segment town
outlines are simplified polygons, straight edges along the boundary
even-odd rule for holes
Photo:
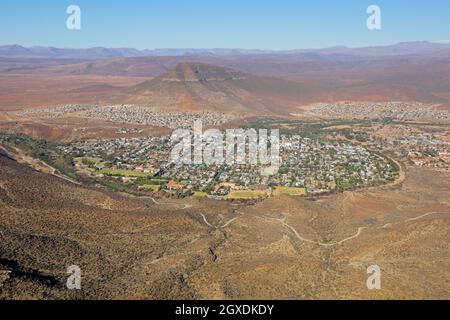
[[[132,189],[156,192],[163,190],[168,193],[184,196],[213,197],[223,199],[251,199],[283,194],[296,195],[312,195],[343,191],[366,186],[384,184],[393,181],[397,178],[399,169],[393,161],[386,157],[345,141],[333,141],[306,138],[295,135],[281,137],[280,151],[281,165],[278,171],[267,175],[260,174],[265,168],[262,163],[236,164],[230,165],[226,164],[210,165],[205,164],[177,165],[170,161],[170,155],[173,144],[169,136],[144,138],[101,140],[91,140],[62,145],[57,148],[72,158],[77,174],[101,180],[107,183],[117,183]]]
[[[437,105],[425,104],[417,102],[388,102],[384,103],[366,102],[346,102],[344,103],[322,103],[316,104],[310,112],[311,115],[329,118],[341,118],[364,119],[380,119],[391,118],[397,120],[407,121],[422,120],[434,121],[439,120],[450,120],[450,112],[438,110]]]
[[[399,149],[403,158],[413,164],[414,166],[425,167],[441,170],[448,171],[450,170],[450,141],[448,136],[444,133],[421,133],[399,138],[394,140],[393,144],[395,148]]]
[[[230,121],[236,118],[236,116],[219,112],[212,112],[206,111],[194,113],[190,112],[160,112],[148,106],[128,105],[108,105],[104,106],[90,105],[77,105],[66,105],[40,109],[33,109],[22,111],[21,116],[27,117],[52,118],[61,118],[69,115],[74,116],[105,120],[110,122],[146,125],[169,128],[173,129],[190,127],[195,120],[201,120],[203,124],[212,126],[219,125]]]

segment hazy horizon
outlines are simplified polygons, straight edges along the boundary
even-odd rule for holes
[[[38,48],[70,50],[84,50],[100,48],[107,49],[126,49],[142,51],[174,50],[194,50],[198,51],[205,50],[235,50],[250,51],[273,52],[289,52],[313,50],[323,50],[339,48],[354,49],[362,49],[376,47],[390,47],[405,44],[426,44],[437,45],[450,46],[450,41],[439,41],[417,40],[415,41],[403,41],[391,43],[383,45],[363,46],[356,46],[340,45],[320,47],[301,47],[290,49],[271,49],[253,48],[231,47],[164,47],[146,48],[126,47],[110,46],[106,47],[102,46],[80,47],[57,47],[49,45],[35,45],[29,46],[19,43],[8,43],[0,44],[0,47],[8,47],[17,46],[29,49]]]
[[[217,2],[212,3],[199,0],[188,3],[173,0],[162,3],[131,0],[125,4],[102,1],[62,1],[57,4],[49,0],[37,2],[21,1],[3,4],[3,9],[0,13],[0,29],[9,31],[0,35],[0,44],[19,44],[26,47],[39,46],[76,49],[96,47],[117,48],[135,48],[141,50],[180,48],[236,48],[248,50],[273,50],[278,51],[345,46],[352,48],[375,46],[385,46],[393,43],[419,41],[444,42],[450,40],[450,23],[444,13],[449,11],[450,5],[447,1],[435,0],[425,3],[410,3],[403,0],[394,2],[383,0],[373,1],[348,1],[342,3],[326,0],[309,3],[286,0],[275,2],[263,2],[247,1],[243,3],[237,1]],[[367,8],[374,4],[381,8],[382,30],[368,30],[365,23],[368,17]],[[66,29],[67,9],[70,5],[78,5],[81,10],[81,30]]]

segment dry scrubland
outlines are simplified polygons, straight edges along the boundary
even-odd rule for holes
[[[406,179],[399,184],[309,199],[299,196],[304,190],[278,189],[279,196],[246,204],[208,199],[202,194],[184,200],[141,198],[77,185],[53,175],[38,172],[9,158],[0,149],[0,299],[254,299],[433,299],[450,299],[450,173],[406,166]],[[450,110],[449,49],[425,43],[397,44],[390,48],[366,48],[366,56],[358,50],[311,52],[251,54],[240,54],[227,56],[187,55],[176,57],[130,57],[109,59],[91,58],[72,62],[55,59],[31,59],[20,57],[0,58],[0,126],[3,132],[24,134],[49,141],[77,141],[91,139],[131,138],[170,134],[172,130],[152,125],[108,121],[108,117],[93,118],[77,113],[51,119],[21,112],[26,109],[71,104],[140,104],[158,109],[187,112],[205,110],[238,114],[239,118],[219,127],[245,127],[254,118],[268,115],[275,120],[283,116],[301,118],[312,111],[316,102],[414,101],[441,105],[437,110]],[[435,119],[429,124],[404,127],[380,118],[373,130],[364,125],[336,124],[335,128],[357,129],[360,133],[368,132],[386,140],[422,133],[421,127],[428,126],[432,133],[447,129]],[[65,288],[66,270],[69,265],[80,265],[83,274],[81,291],[69,291]],[[367,291],[367,266],[378,264],[382,270],[382,291]],[[295,124],[281,119],[281,129],[295,129]],[[354,118],[354,110],[350,110],[347,120]],[[323,114],[312,115],[318,122]]]
[[[139,198],[84,188],[50,175],[37,172],[2,155],[0,161],[0,299],[107,298],[170,299],[177,298],[200,299],[223,298],[327,299],[334,298],[425,298],[450,299],[450,254],[448,243],[450,232],[450,175],[421,169],[410,169],[403,185],[346,193],[312,200],[286,196],[268,199],[253,206],[242,206],[227,202],[199,198],[154,201],[150,198]],[[83,291],[75,292],[64,289],[66,267],[74,263],[83,269]],[[383,271],[383,289],[375,292],[366,289],[366,267],[377,263]]]

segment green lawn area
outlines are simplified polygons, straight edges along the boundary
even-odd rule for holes
[[[155,179],[150,179],[150,181],[155,183],[156,184],[164,184],[170,181],[170,179],[162,178],[153,178]],[[151,177],[153,177],[152,175]]]
[[[110,176],[115,176],[134,177],[151,177],[154,175],[151,173],[146,173],[134,171],[126,170],[116,170],[108,169],[104,169],[99,172],[99,173]]]
[[[96,164],[95,165],[96,168],[98,169],[102,169],[106,166],[109,165],[109,162],[105,161],[101,161],[103,162],[100,162]]]
[[[84,157],[80,157],[78,158],[74,158],[74,161],[78,163],[82,163],[97,164],[103,161],[101,158],[96,158]]]
[[[142,187],[147,190],[149,191],[153,191],[155,192],[159,191],[161,186],[159,185],[143,185]]]
[[[248,200],[264,198],[268,196],[268,192],[265,190],[242,190],[238,191],[234,191],[230,192],[230,194],[225,197],[225,199],[230,200]]]
[[[302,196],[306,195],[306,189],[304,188],[289,187],[285,187],[277,186],[279,187],[275,187],[274,194],[276,196],[286,195],[295,196]]]
[[[102,169],[109,164],[108,163],[107,161],[102,161],[104,160],[100,158],[82,157],[77,157],[79,158],[74,158],[74,162],[81,165],[92,166],[98,169]]]
[[[195,192],[193,196],[196,197],[203,198],[201,197],[206,197],[207,195],[207,193],[205,192]]]

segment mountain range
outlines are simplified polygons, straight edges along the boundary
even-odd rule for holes
[[[382,47],[361,48],[357,49],[342,47],[314,50],[276,51],[225,49],[204,50],[200,49],[180,49],[141,51],[134,49],[108,49],[102,48],[80,49],[30,48],[18,46],[0,46],[0,110],[70,103],[128,103],[149,105],[158,109],[192,111],[206,110],[254,113],[285,114],[295,112],[303,105],[316,102],[353,101],[418,101],[450,105],[450,44],[438,44],[426,42],[414,42]]]
[[[83,49],[75,48],[62,48],[35,46],[36,47],[26,47],[15,44],[0,46],[0,57],[7,58],[35,58],[58,59],[73,59],[92,60],[125,57],[164,56],[181,56],[185,55],[220,56],[259,55],[276,55],[290,57],[299,54],[342,55],[362,56],[367,57],[392,56],[411,54],[426,54],[450,48],[450,44],[444,43],[435,43],[424,41],[408,42],[385,46],[354,48],[342,46],[320,49],[283,50],[281,51],[271,50],[227,49],[223,48],[203,49],[185,48],[142,50],[131,48],[109,48],[99,47]]]

